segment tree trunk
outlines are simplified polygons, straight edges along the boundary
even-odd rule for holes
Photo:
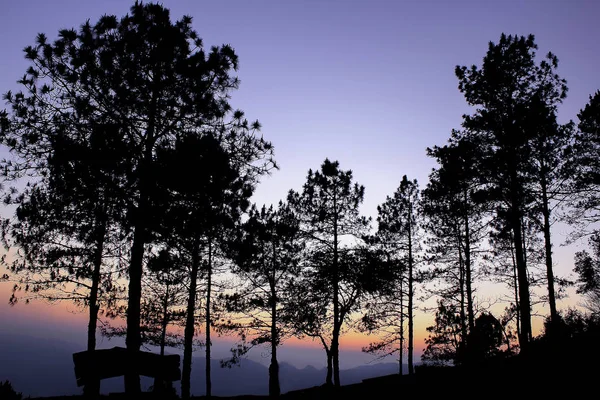
[[[403,357],[404,335],[404,305],[403,298],[404,294],[403,289],[403,284],[402,273],[400,276],[400,329],[399,364],[399,375],[403,375]]]
[[[546,178],[543,164],[542,166],[542,175],[541,179],[542,195],[542,209],[544,220],[544,225],[543,229],[544,233],[545,249],[545,258],[547,275],[548,295],[549,306],[550,308],[551,326],[554,327],[558,321],[554,285],[554,280],[552,256],[551,231],[550,220],[550,213]]]
[[[519,298],[519,305],[521,321],[521,331],[519,335],[519,342],[522,353],[526,354],[529,349],[529,344],[531,336],[531,311],[529,287],[527,269],[523,245],[522,228],[522,220],[515,212],[512,219],[513,225],[513,230],[516,260]]]
[[[186,313],[186,322],[184,332],[184,346],[182,367],[181,388],[181,395],[182,399],[190,399],[190,385],[193,343],[195,328],[195,313],[197,290],[197,283],[200,259],[199,250],[199,239],[195,238],[192,248],[192,266],[190,276],[190,283],[187,308]]]
[[[163,303],[163,316],[161,328],[160,356],[164,356],[166,343],[166,337],[167,329],[169,322],[168,305],[169,307],[169,293],[170,285],[171,284],[167,283],[165,297]]]
[[[334,384],[337,388],[340,386],[339,363],[339,335],[341,326],[339,304],[339,291],[338,240],[338,226],[337,203],[336,196],[334,192],[334,220],[333,233],[334,237],[333,262],[333,304],[334,312],[333,331],[331,347],[333,366]]]
[[[155,131],[156,93],[152,93],[148,127],[146,131],[146,141],[139,169],[139,191],[138,206],[134,213],[134,232],[129,269],[126,346],[131,358],[135,358],[141,346],[141,334],[140,329],[141,295],[143,268],[143,259],[147,230],[145,221],[148,217],[147,210],[149,193],[150,167],[152,163],[155,138]],[[131,395],[135,395],[141,392],[140,375],[135,371],[129,371],[125,375],[125,392]]]
[[[459,283],[460,305],[460,313],[461,335],[460,345],[461,349],[461,357],[465,356],[465,351],[468,351],[467,344],[467,318],[465,310],[466,306],[465,289],[465,267],[462,255],[461,245],[459,240]]]
[[[160,355],[163,356],[165,355],[166,340],[166,336],[169,319],[168,311],[169,301],[169,293],[170,285],[167,281],[165,295],[163,300],[162,309],[161,333],[160,344]],[[154,386],[153,390],[156,392],[164,392],[164,389],[166,389],[166,383],[163,377],[157,376],[154,380]]]
[[[327,362],[327,371],[326,380],[325,384],[328,386],[332,386],[333,384],[332,376],[333,374],[333,359],[331,350],[330,350],[326,348]]]
[[[129,271],[128,301],[127,314],[127,327],[126,346],[132,357],[135,357],[141,346],[140,317],[141,305],[141,282],[143,270],[143,262],[145,227],[141,220],[136,225],[134,233]],[[133,394],[141,392],[140,379],[139,375],[134,371],[128,371],[125,375],[125,393]]]
[[[271,306],[271,362],[269,368],[269,396],[275,398],[280,396],[279,367],[277,357],[278,338],[277,321],[277,296],[274,277],[272,277],[270,283],[271,294],[270,298]]]
[[[475,326],[474,308],[473,305],[472,280],[471,250],[470,245],[470,226],[468,214],[466,211],[464,216],[465,232],[464,252],[465,264],[465,282],[467,305],[467,310],[469,331],[473,333]],[[467,194],[465,191],[465,205],[467,205]]]
[[[409,375],[413,375],[414,373],[413,352],[414,344],[414,327],[413,304],[413,266],[412,243],[412,206],[408,206],[410,207],[409,213],[408,234],[408,350],[408,371]]]
[[[212,238],[209,238],[208,243],[208,258],[207,281],[206,308],[206,349],[205,347],[206,355],[205,359],[206,365],[205,371],[206,375],[206,397],[209,398],[212,396],[211,367],[211,299],[212,277]]]
[[[92,282],[90,291],[89,306],[89,317],[87,337],[87,352],[94,352],[96,345],[96,333],[99,309],[98,301],[98,297],[101,273],[101,268],[103,257],[103,252],[106,233],[106,222],[100,220],[97,226],[95,252],[94,250],[93,263]],[[100,379],[94,379],[93,381],[86,384],[84,388],[84,394],[88,397],[98,397],[100,393]]]
[[[513,273],[514,295],[515,300],[516,320],[517,333],[519,337],[521,330],[520,319],[520,306],[519,297],[518,292],[519,294],[519,288],[517,274],[517,270],[516,259],[514,249],[514,243],[515,242],[511,241],[511,253],[513,265]]]

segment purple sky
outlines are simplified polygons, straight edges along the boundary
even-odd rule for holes
[[[418,179],[423,188],[434,163],[425,156],[425,147],[444,144],[453,128],[460,128],[461,115],[469,110],[458,89],[454,71],[456,65],[480,64],[490,41],[497,42],[501,33],[536,36],[540,56],[552,50],[559,58],[559,74],[568,80],[569,93],[558,117],[563,121],[573,119],[592,93],[600,88],[598,41],[600,37],[600,2],[591,0],[419,1],[333,1],[194,1],[179,0],[161,2],[171,10],[174,19],[186,14],[193,16],[193,24],[206,46],[230,43],[239,55],[241,88],[233,93],[232,104],[245,111],[249,119],[259,119],[263,126],[264,137],[273,142],[280,169],[260,185],[255,196],[257,203],[277,203],[291,188],[300,190],[309,168],[317,169],[325,158],[339,160],[342,169],[353,169],[356,180],[367,187],[363,212],[374,216],[377,205],[396,189],[403,175]],[[125,15],[131,3],[121,0],[86,1],[76,0],[3,1],[0,11],[0,92],[17,88],[15,82],[27,68],[21,49],[33,43],[39,31],[53,39],[59,29],[76,27],[89,18],[93,23],[103,14]],[[563,228],[555,228],[557,272],[564,275],[571,271],[574,248],[560,248]],[[0,299],[0,333],[8,311],[5,300]],[[6,292],[8,284],[0,283],[0,292]],[[424,336],[424,329],[416,334]]]

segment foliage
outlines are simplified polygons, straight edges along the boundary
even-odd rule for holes
[[[570,213],[566,214],[566,219],[579,230],[578,236],[585,235],[589,229],[596,230],[593,224],[599,221],[600,198],[598,194],[598,187],[600,183],[600,91],[596,91],[589,99],[588,103],[580,111],[577,116],[579,120],[574,140],[565,152],[565,157],[568,161],[564,172],[571,177],[569,188],[572,192]]]
[[[4,400],[21,400],[22,398],[22,394],[18,392],[16,392],[12,386],[12,385],[8,380],[6,381],[1,381],[0,384],[0,397]]]
[[[498,43],[490,42],[481,67],[456,66],[455,72],[459,82],[459,89],[469,105],[475,108],[473,114],[463,116],[463,127],[467,135],[480,143],[480,150],[477,155],[480,176],[485,185],[487,201],[494,213],[496,230],[509,235],[512,240],[515,253],[520,313],[520,341],[522,350],[526,351],[532,337],[531,326],[531,306],[529,273],[522,229],[535,210],[535,189],[532,185],[538,177],[532,141],[539,136],[537,129],[547,129],[547,118],[552,115],[558,105],[566,96],[566,82],[554,72],[558,65],[558,58],[550,52],[539,64],[535,61],[537,47],[534,36],[515,36],[502,34]]]
[[[325,349],[332,356],[327,380],[331,384],[331,375],[336,386],[340,386],[339,373],[339,338],[345,323],[353,311],[357,310],[358,302],[364,292],[363,279],[368,273],[368,266],[364,264],[365,254],[360,248],[361,239],[368,231],[370,220],[360,215],[359,207],[364,198],[364,187],[353,181],[352,170],[344,171],[339,168],[339,162],[325,159],[319,171],[309,171],[301,193],[290,190],[287,201],[299,218],[301,233],[306,240],[309,254],[302,273],[307,278],[297,281],[308,285],[301,289],[309,298],[317,299],[321,296],[327,300],[319,305],[326,306],[327,310],[317,311],[318,315],[328,314],[331,321],[331,342]],[[310,335],[315,335],[323,339],[323,332],[303,332]],[[320,295],[310,295],[311,291]],[[319,328],[324,326],[318,323]]]
[[[397,353],[399,357],[400,372],[402,367],[402,357],[405,345],[405,322],[407,322],[408,339],[407,344],[409,373],[413,374],[413,340],[414,286],[417,279],[417,256],[420,246],[421,217],[418,184],[416,180],[409,180],[405,174],[393,196],[387,196],[385,201],[378,206],[377,233],[368,240],[373,249],[373,253],[378,256],[378,263],[380,267],[379,277],[383,281],[366,301],[361,323],[363,329],[369,332],[375,332],[381,335],[381,339],[370,344],[362,350],[383,357]]]
[[[232,351],[232,360],[222,360],[222,365],[231,366],[255,346],[268,345],[271,356],[271,364],[269,368],[269,392],[272,397],[280,395],[279,374],[279,366],[277,358],[277,349],[284,341],[295,333],[290,315],[291,299],[289,290],[294,278],[299,274],[302,245],[299,239],[299,221],[288,205],[280,202],[277,208],[263,206],[260,210],[254,204],[248,214],[248,218],[242,227],[241,236],[233,246],[232,254],[235,264],[233,271],[238,275],[240,283],[233,294],[221,294],[222,298],[233,315],[224,328],[237,331],[242,340]]]
[[[575,263],[574,272],[578,273],[577,281],[578,287],[577,292],[584,295],[586,300],[585,307],[594,315],[600,315],[600,235],[594,234],[589,240],[591,254],[586,250],[575,253]]]
[[[461,318],[455,305],[447,305],[440,301],[436,312],[434,325],[426,328],[430,335],[425,340],[426,348],[421,358],[424,362],[428,363],[446,365],[451,364],[456,361],[458,352],[461,345]]]
[[[505,343],[505,326],[490,313],[485,312],[480,314],[475,320],[475,326],[468,334],[467,340],[463,340],[462,317],[457,306],[452,304],[445,304],[442,299],[438,304],[434,325],[426,328],[430,335],[425,340],[426,348],[422,356],[422,361],[435,365],[456,365],[477,363],[503,354],[501,348]]]

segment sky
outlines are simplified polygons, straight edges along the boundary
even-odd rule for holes
[[[230,44],[239,56],[240,89],[232,93],[231,105],[244,111],[249,119],[261,121],[263,137],[272,142],[280,169],[263,179],[252,199],[259,204],[277,203],[291,189],[300,190],[309,168],[318,169],[325,158],[339,161],[342,169],[352,169],[355,181],[365,186],[363,214],[376,217],[376,207],[395,191],[404,175],[417,180],[423,188],[435,163],[426,156],[426,147],[445,144],[452,129],[460,128],[461,116],[470,111],[460,92],[454,70],[456,65],[480,65],[489,41],[498,42],[501,33],[522,35],[535,34],[539,59],[550,50],[560,58],[558,72],[568,83],[569,95],[558,110],[561,123],[576,118],[577,113],[600,86],[598,41],[600,37],[600,2],[589,0],[514,0],[494,1],[396,0],[212,1],[162,1],[176,20],[185,14],[193,17],[193,25],[206,46]],[[122,0],[0,0],[0,92],[18,89],[16,82],[24,73],[28,65],[21,52],[24,47],[34,43],[36,34],[43,32],[52,40],[59,29],[77,27],[88,19],[93,23],[103,14],[125,15],[133,2]],[[77,314],[72,306],[41,304],[7,306],[11,284],[0,282],[0,330],[59,337],[82,341],[85,334],[85,314]],[[574,252],[586,247],[581,244],[562,246],[569,228],[558,224],[553,227],[556,273],[565,277],[572,272]],[[355,355],[340,361],[351,367],[369,359],[359,354],[360,347],[370,341],[366,336],[350,335],[342,343],[342,350]],[[418,312],[416,320],[416,347],[419,355],[431,316]],[[323,365],[324,357],[315,347],[314,358],[303,362]],[[307,351],[292,352],[296,342],[287,354],[291,362]],[[559,303],[559,308],[577,304],[577,299],[572,297]],[[479,297],[493,299],[494,293],[481,290]]]

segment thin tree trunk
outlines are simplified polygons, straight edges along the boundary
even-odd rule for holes
[[[520,217],[513,216],[513,230],[517,271],[518,287],[521,323],[521,331],[519,335],[519,342],[521,350],[525,355],[528,352],[531,335],[531,311],[529,287],[527,268],[525,258],[525,251],[523,247],[522,224]]]
[[[275,287],[275,281],[274,277],[271,277],[270,287],[271,291],[271,296],[270,300],[271,304],[271,361],[269,368],[269,396],[275,398],[280,396],[279,367],[277,357],[278,338],[277,321],[277,295]]]
[[[413,266],[412,243],[412,206],[409,206],[408,231],[408,371],[409,375],[413,375],[414,373],[413,351],[414,345],[414,327],[413,304]]]
[[[404,336],[404,305],[403,298],[404,294],[403,289],[403,279],[401,273],[400,278],[400,337],[399,360],[399,374],[403,376],[403,358]]]
[[[465,232],[465,243],[464,247],[465,267],[465,280],[466,288],[467,310],[469,331],[473,332],[475,325],[474,308],[473,304],[472,281],[471,249],[470,246],[470,226],[468,214],[466,211],[464,216]],[[465,205],[467,205],[468,198],[465,190]]]
[[[465,310],[466,306],[465,291],[465,277],[464,264],[461,247],[459,241],[459,283],[460,305],[460,312],[461,336],[460,345],[462,352],[461,356],[462,356],[464,362],[465,351],[468,351],[467,346],[467,318]]]
[[[209,238],[208,245],[208,259],[207,282],[206,307],[206,353],[205,361],[206,365],[205,371],[206,375],[206,397],[209,398],[212,396],[211,367],[211,300],[212,278],[212,238]]]
[[[514,291],[515,303],[516,317],[517,335],[520,336],[521,329],[520,320],[520,314],[519,297],[518,293],[519,289],[517,274],[517,270],[516,259],[514,249],[514,242],[511,241],[510,245],[511,247],[511,252],[513,268],[513,279]]]
[[[199,250],[199,239],[195,238],[192,248],[192,266],[190,276],[190,283],[187,308],[186,313],[186,322],[184,332],[184,345],[181,382],[181,395],[182,399],[190,399],[190,385],[192,358],[192,351],[195,326],[195,313],[197,290],[197,283],[200,259]]]
[[[552,256],[551,231],[550,220],[550,213],[546,178],[543,164],[542,166],[542,176],[541,178],[543,215],[544,219],[544,225],[545,257],[547,275],[548,297],[550,310],[551,324],[554,328],[558,320],[558,316],[556,306],[556,302],[554,286],[554,280]]]
[[[164,357],[166,342],[166,336],[169,319],[168,309],[169,303],[169,292],[170,286],[167,282],[165,297],[163,303],[163,316],[161,330],[160,354],[160,355]]]
[[[134,235],[131,253],[131,260],[129,270],[128,303],[127,312],[127,326],[126,347],[132,359],[135,357],[141,346],[140,316],[141,308],[141,282],[143,270],[143,259],[145,228],[143,222],[139,221],[136,225]],[[128,371],[125,375],[125,392],[130,394],[141,393],[140,378],[136,371]]]
[[[161,357],[165,355],[166,340],[166,336],[169,319],[168,311],[169,301],[169,292],[170,286],[167,282],[165,295],[163,300],[162,309],[161,333],[160,344],[160,353]],[[163,376],[157,376],[154,380],[154,392],[163,392],[166,387],[166,383]]]
[[[333,366],[334,384],[337,388],[340,386],[339,363],[339,335],[341,326],[339,304],[339,290],[338,241],[338,230],[337,199],[334,192],[334,220],[333,233],[334,237],[333,262],[333,304],[334,312],[333,331],[331,347]]]
[[[103,252],[106,233],[106,223],[99,220],[96,235],[96,242],[93,260],[93,264],[94,268],[92,274],[92,280],[89,303],[89,317],[87,337],[87,351],[91,352],[95,351],[96,345],[96,333],[99,309],[98,300],[99,287],[101,274],[101,268],[103,257]],[[100,378],[94,378],[94,380],[86,384],[84,388],[84,394],[88,397],[95,397],[99,396],[100,390]]]

